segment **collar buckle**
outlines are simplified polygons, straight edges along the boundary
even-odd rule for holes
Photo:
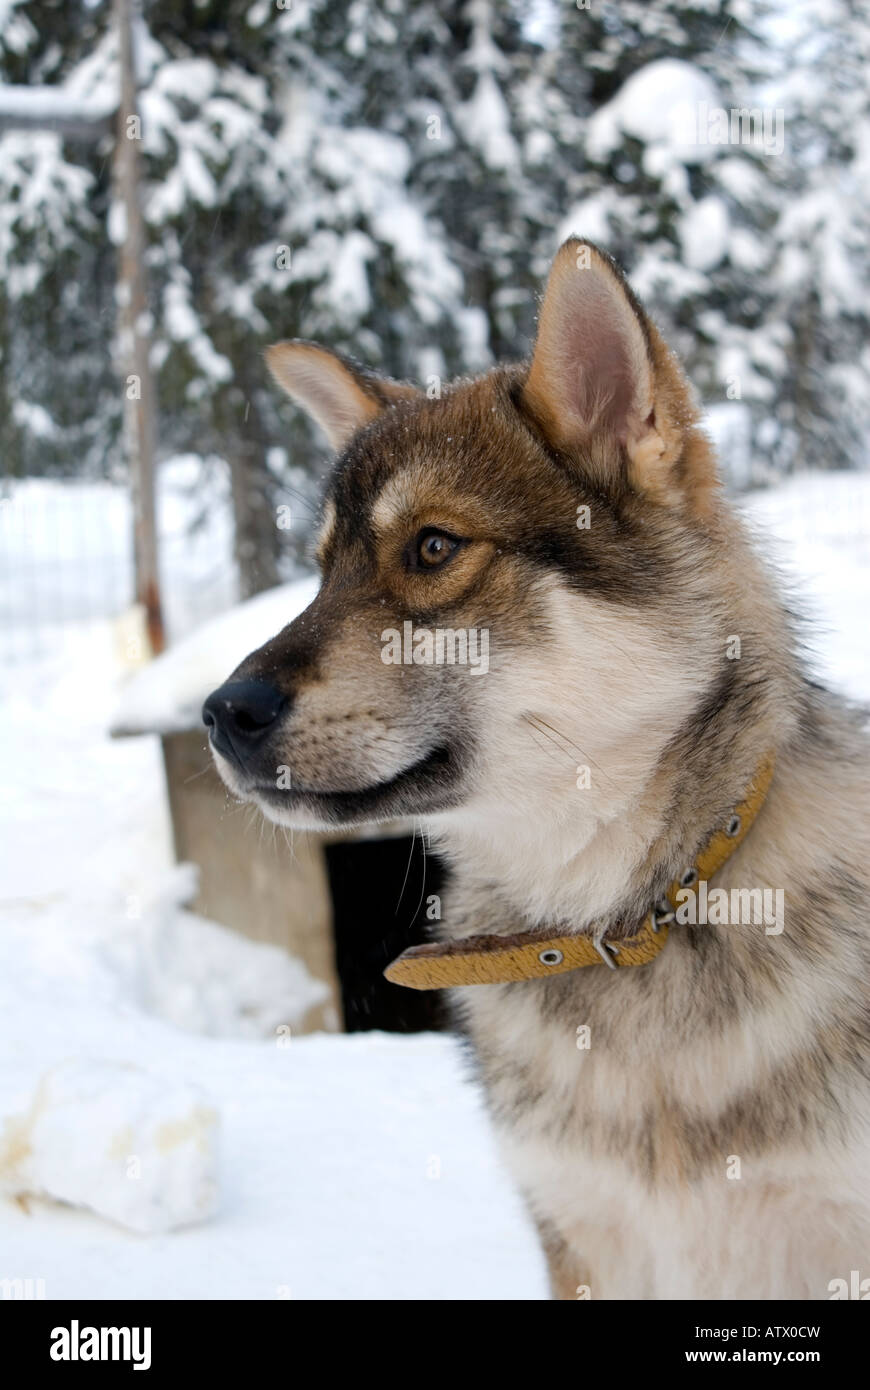
[[[593,946],[609,969],[614,970],[618,968],[615,957],[619,956],[619,948],[606,940],[605,936],[597,936],[593,938]]]
[[[653,933],[658,934],[662,926],[669,924],[675,920],[675,912],[668,898],[664,897],[656,903],[650,914],[650,926]]]

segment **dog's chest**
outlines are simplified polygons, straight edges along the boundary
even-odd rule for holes
[[[695,1086],[684,1075],[679,1086],[667,1073],[674,1042],[667,1034],[669,1012],[680,1004],[655,987],[650,979],[628,979],[626,971],[604,979],[603,968],[574,972],[552,981],[530,981],[518,986],[474,987],[461,991],[459,1006],[472,1038],[491,1113],[498,1127],[515,1139],[529,1135],[539,1145],[620,1164],[631,1182],[653,1180],[660,1168],[697,1161],[679,1151],[680,1126],[685,1105],[702,1103],[716,1082],[716,1058],[711,1048],[706,1058],[695,1055]]]
[[[676,949],[655,980],[657,965],[606,977],[598,970],[563,976],[561,984],[469,988],[456,1000],[473,1042],[490,1110],[506,1161],[538,1222],[560,1234],[589,1266],[576,1277],[593,1285],[591,1297],[658,1298],[744,1296],[748,1261],[765,1259],[764,1232],[780,1243],[792,1220],[782,1158],[798,1135],[785,1108],[770,1094],[773,1054],[789,1052],[788,1030],[778,1025],[775,1001],[764,1013],[768,1051],[735,1000],[700,999],[687,953]],[[782,1285],[783,1274],[760,1267],[751,1276],[756,1288]],[[815,1174],[800,1159],[801,1177],[792,1188],[809,1201]],[[709,1291],[699,1294],[702,1281],[709,1277]]]

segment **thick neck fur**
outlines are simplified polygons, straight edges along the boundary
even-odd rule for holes
[[[558,925],[589,931],[606,924],[612,936],[631,933],[655,901],[741,801],[765,755],[788,748],[807,698],[788,621],[760,564],[729,513],[724,522],[727,545],[713,544],[718,571],[716,593],[694,612],[687,592],[685,612],[652,621],[619,610],[601,613],[555,589],[550,596],[555,644],[520,670],[517,683],[529,693],[529,709],[518,709],[514,746],[482,749],[479,792],[465,807],[434,826],[439,844],[462,883],[492,884],[492,894],[504,907],[504,930]],[[507,690],[494,689],[494,700],[516,700],[509,667],[501,675]],[[578,791],[575,770],[584,763],[591,768],[591,788]],[[472,935],[480,926],[445,923],[447,934]],[[728,660],[725,641],[740,636],[741,656]],[[594,678],[610,679],[610,688],[589,690]],[[600,622],[599,644],[591,634],[594,617]],[[710,559],[709,548],[701,557],[701,569]]]

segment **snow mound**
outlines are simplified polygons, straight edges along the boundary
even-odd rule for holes
[[[200,727],[200,710],[205,697],[226,678],[246,655],[281,630],[311,603],[319,587],[319,580],[313,576],[273,588],[211,619],[134,675],[125,687],[111,723],[111,732],[116,736],[141,734],[183,732]]]
[[[217,1202],[217,1115],[196,1088],[149,1074],[136,1066],[100,1061],[67,1062],[42,1076],[29,1113],[8,1119],[0,1139],[0,1187],[17,1196],[32,1195],[91,1210],[139,1234],[153,1234],[195,1224],[213,1215]]]
[[[196,892],[197,866],[181,863],[166,875],[160,892],[139,923],[112,934],[105,944],[105,959],[122,985],[121,998],[183,1030],[214,1037],[260,1038],[289,1035],[301,1026],[308,1011],[329,999],[329,986],[311,975],[302,961],[279,947],[249,940],[236,932],[181,908]]]

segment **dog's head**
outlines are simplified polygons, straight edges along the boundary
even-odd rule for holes
[[[559,817],[568,801],[587,818],[616,812],[632,777],[652,763],[710,680],[715,659],[701,610],[712,600],[703,559],[716,534],[714,466],[685,379],[612,261],[588,243],[571,239],[557,254],[544,297],[532,361],[448,386],[438,400],[369,373],[317,345],[280,343],[266,354],[273,376],[321,425],[339,454],[326,488],[319,546],[322,586],[310,608],[241,664],[203,709],[217,766],[229,788],[284,825],[327,827],[413,815]]]

